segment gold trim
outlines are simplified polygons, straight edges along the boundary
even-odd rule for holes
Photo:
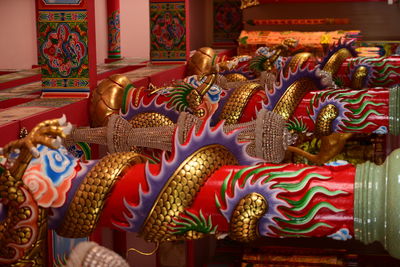
[[[258,0],[241,0],[241,7],[239,8],[243,9],[247,9],[245,8],[256,6],[260,4]]]
[[[206,94],[211,88],[214,84],[217,78],[217,75],[214,73],[213,73],[209,75],[208,74],[207,78],[201,85],[196,88],[195,89],[199,95],[199,96],[204,97]]]
[[[158,196],[142,227],[140,234],[146,240],[152,242],[158,242],[182,239],[183,237],[175,235],[169,231],[168,225],[174,225],[173,220],[177,220],[179,216],[185,209],[191,205],[197,193],[210,175],[222,166],[227,165],[234,165],[238,163],[235,157],[224,147],[220,145],[208,145],[196,151],[183,162],[176,170],[165,185]]]
[[[133,92],[133,93],[135,96],[133,97],[134,101],[135,108],[136,107],[138,107],[140,102],[140,98],[141,92],[146,88],[142,87],[138,87],[140,88],[135,88]],[[127,106],[126,108],[128,108]]]
[[[135,248],[129,248],[126,253],[126,259],[128,256],[129,252],[131,252],[132,251],[144,256],[150,256],[157,252],[159,248],[159,243],[157,242],[155,248],[151,251],[149,252],[145,252]]]
[[[77,191],[69,207],[62,223],[56,231],[61,236],[71,238],[79,238],[89,236],[95,228],[106,200],[115,183],[129,166],[139,163],[143,163],[147,160],[140,155],[134,152],[122,152],[107,155],[98,162],[90,171],[86,176]]]

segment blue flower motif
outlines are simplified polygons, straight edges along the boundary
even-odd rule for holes
[[[374,131],[373,132],[373,133],[378,134],[387,134],[388,132],[388,130],[386,126],[380,126],[379,128]]]
[[[45,171],[45,175],[51,179],[56,186],[62,182],[66,177],[73,175],[75,168],[77,164],[77,159],[70,155],[66,149],[62,147],[56,150],[49,148],[45,146],[39,146],[38,149],[41,155],[39,159],[43,165],[43,170]]]
[[[260,55],[267,56],[267,57],[271,56],[271,52],[267,46],[263,47],[261,47],[257,49],[255,53],[256,55]]]
[[[350,239],[352,239],[352,236],[348,233],[350,233],[349,229],[345,228],[342,228],[335,233],[328,236],[326,236],[335,240],[339,240],[344,241]]]
[[[345,160],[336,160],[338,161],[334,161],[327,163],[324,164],[327,166],[341,166],[349,164],[350,163]]]

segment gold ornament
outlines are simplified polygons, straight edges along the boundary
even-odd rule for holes
[[[364,66],[359,66],[355,71],[352,77],[351,86],[352,89],[356,89],[357,90],[362,89],[365,82],[365,80],[368,75],[368,69]]]
[[[103,80],[97,87],[93,92],[90,99],[89,110],[90,118],[92,127],[97,127],[105,125],[109,116],[113,114],[118,114],[119,111],[122,105],[122,101],[125,89],[131,82],[127,77],[120,74],[114,74]]]
[[[23,184],[22,180],[16,178],[12,176],[9,170],[5,170],[0,178],[0,197],[7,206],[7,217],[0,222],[0,264],[12,264],[12,266],[35,266],[33,267],[43,266],[46,259],[47,220],[46,211],[43,209],[39,209],[30,192],[26,185]]]
[[[329,73],[334,77],[342,64],[347,58],[352,57],[352,55],[350,51],[346,48],[342,48],[340,49],[330,57],[328,61],[323,68],[323,70]]]
[[[208,177],[222,166],[227,165],[233,165],[237,164],[236,158],[224,147],[220,145],[210,145],[202,148],[195,152],[190,156],[178,167],[173,175],[169,179],[160,193],[142,227],[140,234],[146,240],[152,242],[172,241],[173,240],[182,239],[182,237],[174,235],[169,231],[168,225],[174,225],[173,220],[177,220],[184,209],[191,205],[197,193]],[[188,234],[193,238],[202,236],[193,232]]]
[[[286,122],[292,116],[296,108],[300,103],[304,97],[308,92],[313,90],[317,90],[316,86],[312,80],[308,78],[302,78],[297,80],[289,86],[283,95],[275,106],[273,110],[275,112],[282,116]]]
[[[199,86],[193,90],[191,90],[187,97],[188,106],[192,111],[193,115],[200,117],[204,116],[205,112],[205,110],[198,107],[203,103],[203,99],[207,92],[208,92],[215,82],[218,76],[214,73],[210,73],[207,77],[205,81]],[[200,80],[204,79],[201,76],[199,80]]]
[[[297,68],[301,68],[308,60],[313,58],[313,56],[311,53],[307,52],[301,52],[303,53],[298,53],[293,56],[289,62],[289,64],[286,64],[283,70],[283,73],[285,77],[288,75],[289,71],[294,72]]]
[[[145,128],[162,126],[173,125],[174,123],[171,119],[164,115],[160,113],[152,112],[147,112],[145,113],[141,113],[135,116],[129,121],[133,128]]]
[[[44,266],[47,259],[47,239],[48,223],[47,210],[40,208],[39,211],[38,222],[39,232],[36,241],[32,244],[31,248],[26,251],[24,256],[16,263],[12,264],[13,267],[23,267],[27,266],[34,267],[40,267]]]
[[[225,120],[226,125],[234,124],[238,122],[242,115],[244,109],[251,98],[256,92],[264,90],[264,89],[260,84],[256,83],[247,83],[238,88],[232,93],[227,102],[224,106],[220,116],[219,115],[219,120]]]
[[[266,59],[265,60],[261,67],[260,71],[273,72],[277,71],[276,70],[275,63],[277,61],[279,57],[283,56],[288,53],[289,48],[292,48],[296,46],[298,42],[296,39],[290,38],[288,38],[284,40],[283,39],[282,43],[271,48],[271,55],[267,57],[263,56],[261,57]],[[254,57],[257,58],[259,57]]]
[[[237,82],[248,81],[248,80],[243,74],[237,73],[229,73],[231,74],[224,75],[228,82]]]
[[[338,110],[335,105],[331,104],[328,104],[322,108],[317,117],[316,123],[315,126],[315,135],[318,136],[326,136],[331,134],[332,132],[332,121],[339,115]]]
[[[61,138],[65,138],[68,133],[69,135],[72,129],[72,125],[66,122],[65,116],[59,119],[57,119],[44,121],[35,126],[27,136],[21,139],[16,140],[9,143],[0,150],[0,153],[7,158],[16,150],[20,150],[17,160],[13,160],[13,165],[9,168],[11,175],[17,179],[21,179],[32,157],[39,157],[39,152],[36,147],[36,146],[40,144],[47,146],[53,149],[57,149],[61,144]]]
[[[187,74],[188,76],[195,75],[205,75],[210,74],[216,62],[216,55],[213,49],[209,47],[203,47],[199,49],[198,49],[189,60],[187,66]]]
[[[302,156],[314,163],[321,165],[327,162],[336,156],[341,153],[347,141],[354,133],[333,133],[327,136],[323,136],[320,138],[321,142],[320,149],[319,153],[315,155],[305,151],[299,148],[291,146],[288,147],[288,151],[293,152]]]
[[[61,236],[71,238],[79,238],[89,236],[95,228],[101,212],[109,194],[112,189],[115,182],[119,179],[121,174],[130,166],[139,163],[143,163],[147,160],[140,155],[134,152],[122,152],[120,153],[110,154],[100,160],[90,171],[86,176],[77,191],[67,211],[62,223],[56,231]]]
[[[141,100],[140,96],[142,91],[146,90],[146,88],[142,86],[143,87],[135,88],[133,89],[132,100],[133,98],[133,103],[135,107],[139,106],[140,100]]]
[[[241,0],[241,7],[239,8],[244,9],[250,7],[256,6],[260,4],[258,0]]]
[[[258,221],[268,210],[268,204],[264,197],[257,193],[250,193],[240,200],[232,213],[232,217],[230,221],[230,237],[234,240],[242,242],[250,242],[255,240],[259,237],[258,228]]]

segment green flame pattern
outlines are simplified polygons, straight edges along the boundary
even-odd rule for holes
[[[332,103],[337,107],[340,113],[337,119],[341,120],[338,125],[342,131],[351,132],[358,132],[370,126],[375,126],[376,124],[366,120],[372,115],[381,116],[385,115],[377,110],[378,107],[387,105],[385,103],[373,101],[374,95],[368,93],[368,90],[358,90],[358,91],[346,89],[340,89],[338,90],[330,90],[316,94],[311,99],[309,108],[307,108],[307,112],[310,117],[312,117],[311,113],[317,113],[319,109],[323,107],[325,104]]]
[[[199,212],[199,216],[186,210],[185,209],[185,214],[189,216],[189,217],[182,216],[180,215],[178,220],[173,219],[173,223],[176,225],[168,227],[173,231],[174,234],[179,235],[185,234],[187,232],[192,230],[198,232],[206,234],[213,234],[217,231],[217,226],[213,227],[211,215],[210,217],[209,215],[207,220],[204,216],[201,209]]]
[[[335,227],[325,222],[320,222],[316,218],[320,213],[322,209],[335,213],[345,211],[334,206],[329,200],[340,195],[347,195],[348,192],[341,190],[330,190],[322,185],[311,186],[311,180],[317,180],[326,181],[332,179],[331,175],[324,175],[316,172],[318,167],[309,166],[294,170],[288,170],[289,163],[284,165],[262,166],[252,166],[244,168],[234,174],[230,173],[225,179],[220,193],[222,201],[225,203],[228,190],[234,195],[235,184],[240,183],[239,188],[244,190],[249,179],[254,183],[260,179],[262,184],[273,182],[270,187],[271,193],[276,189],[278,193],[270,194],[281,201],[276,208],[279,213],[273,217],[274,224],[268,226],[279,235],[292,237],[309,234],[317,228],[322,227],[332,228]],[[218,208],[221,208],[220,200],[216,194],[215,199]],[[319,202],[313,201],[317,195],[323,199]],[[270,197],[265,195],[267,202],[272,203],[266,198]]]
[[[289,131],[293,131],[297,132],[304,133],[308,131],[308,127],[307,126],[302,119],[298,120],[295,116],[294,118],[289,120],[286,124],[286,126]]]
[[[365,64],[370,66],[373,70],[372,76],[369,81],[368,86],[374,87],[381,86],[383,87],[394,82],[390,77],[392,75],[398,75],[398,71],[396,71],[400,66],[396,66],[388,63],[388,61],[383,58],[377,58],[359,57],[354,61],[350,62],[347,67],[349,73],[351,73],[351,68],[354,67]]]
[[[176,85],[170,94],[167,95],[171,98],[170,99],[167,104],[171,104],[174,107],[176,111],[181,112],[186,111],[189,105],[187,101],[187,97],[191,91],[195,89],[193,86],[187,83]]]

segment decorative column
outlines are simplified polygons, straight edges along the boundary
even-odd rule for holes
[[[1,203],[5,208],[0,208],[0,240],[6,249],[0,249],[0,264],[17,264],[44,259],[37,248],[45,240],[38,235],[48,226],[41,220],[48,216],[49,229],[55,229],[60,236],[71,238],[89,237],[97,227],[105,226],[138,233],[146,240],[155,243],[169,241],[201,238],[210,233],[221,239],[229,235],[232,239],[243,242],[249,242],[261,237],[289,238],[308,237],[326,237],[343,241],[354,238],[366,244],[379,241],[392,256],[400,259],[400,209],[398,204],[400,189],[399,148],[391,153],[381,166],[370,163],[354,165],[337,162],[322,166],[286,163],[282,164],[261,164],[259,159],[251,157],[245,152],[247,143],[237,141],[242,128],[225,134],[222,123],[212,128],[205,122],[198,131],[193,130],[183,143],[179,141],[178,130],[173,138],[174,152],[168,156],[164,154],[158,159],[132,152],[111,153],[99,160],[80,160],[67,153],[65,148],[51,149],[58,138],[71,132],[72,126],[63,119],[49,120],[37,125],[28,136],[5,146],[2,151],[7,161],[0,167],[1,197],[7,201]],[[17,148],[22,148],[19,157],[15,159],[11,153]],[[28,148],[32,143],[35,149]]]
[[[213,46],[234,46],[237,42],[237,40],[243,27],[242,20],[242,13],[240,7],[242,3],[238,0],[213,0],[213,15],[214,19],[213,32]]]
[[[108,58],[106,61],[110,62],[121,58],[121,52],[120,29],[120,5],[119,0],[107,0],[107,10],[108,32]]]
[[[223,166],[218,170],[213,170],[205,182],[200,174],[202,165],[214,164],[220,155],[211,153],[209,158],[200,156],[190,157],[176,170],[168,183],[155,187],[150,177],[159,170],[163,174],[163,167],[158,168],[137,164],[123,176],[116,185],[105,207],[102,222],[109,221],[108,226],[113,227],[117,226],[133,232],[139,232],[147,240],[153,242],[181,239],[196,239],[208,234],[216,234],[220,239],[228,235],[237,241],[249,242],[263,236],[280,238],[323,237],[344,241],[355,238],[366,244],[379,240],[392,256],[400,258],[399,239],[399,219],[398,194],[400,189],[398,164],[400,149],[390,155],[383,165],[379,166],[369,162],[361,165],[311,166],[300,164],[270,164],[246,166]],[[154,195],[155,203],[147,199],[156,189],[164,188],[159,193]],[[141,213],[147,208],[151,213]],[[149,202],[154,204],[147,206]]]
[[[151,41],[150,56],[152,63],[184,63],[190,57],[189,34],[189,0],[150,0],[150,35]]]
[[[96,86],[96,52],[95,35],[94,12],[94,0],[37,0],[38,16],[38,40],[39,60],[42,70],[42,97],[88,97],[91,89]]]

